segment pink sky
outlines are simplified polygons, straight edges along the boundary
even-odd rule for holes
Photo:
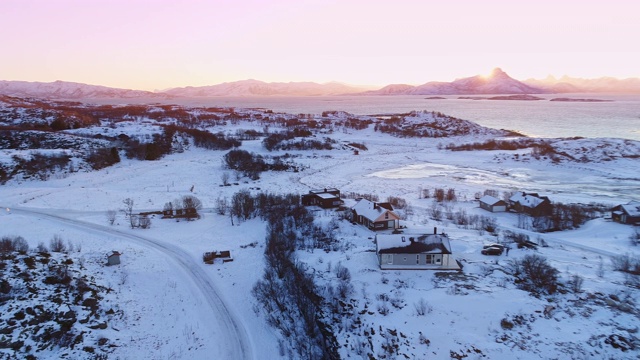
[[[365,85],[384,85],[392,83],[420,84],[433,80],[450,81],[456,78],[488,73],[496,66],[518,79],[568,75],[579,77],[640,77],[640,20],[640,3],[628,0],[592,1],[506,1],[484,0],[391,1],[219,0],[0,0],[0,26],[3,50],[0,56],[0,80],[48,81],[63,80],[117,87],[151,90],[182,86],[200,86],[251,78],[266,81],[335,81]]]

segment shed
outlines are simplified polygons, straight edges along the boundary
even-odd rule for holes
[[[120,263],[120,259],[121,253],[120,253],[117,251],[112,251],[112,253],[107,255],[107,264],[108,266],[121,264]]]

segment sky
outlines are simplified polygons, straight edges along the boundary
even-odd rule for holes
[[[269,82],[310,81],[322,83],[334,81],[357,85],[381,86],[402,83],[417,85],[432,81],[451,81],[457,78],[489,73],[497,66],[516,79],[543,78],[549,75],[591,78],[606,76],[621,78],[640,77],[640,20],[640,3],[628,0],[584,1],[428,0],[362,0],[181,0],[0,0],[0,27],[3,49],[0,53],[0,80],[47,81],[62,80],[130,89],[155,90],[186,86],[202,86],[248,79],[255,79]]]

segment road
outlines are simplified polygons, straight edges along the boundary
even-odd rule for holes
[[[78,228],[101,232],[110,236],[122,238],[142,246],[157,250],[174,260],[184,272],[188,276],[192,279],[198,290],[205,299],[219,324],[222,331],[214,335],[218,338],[211,340],[221,344],[225,344],[223,359],[230,359],[247,360],[254,359],[251,342],[247,332],[244,327],[229,310],[220,296],[216,287],[212,280],[194,259],[184,251],[176,246],[145,237],[116,230],[112,228],[92,223],[60,216],[58,211],[54,214],[43,209],[11,208],[12,213],[43,218],[60,222]]]

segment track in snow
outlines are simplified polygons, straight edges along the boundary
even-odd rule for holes
[[[204,297],[220,326],[222,330],[217,336],[216,342],[226,345],[222,359],[253,359],[251,342],[245,328],[231,313],[220,296],[215,285],[203,269],[194,261],[192,257],[181,249],[173,245],[167,244],[148,238],[124,232],[93,223],[72,219],[49,213],[42,209],[36,210],[21,208],[12,208],[11,212],[31,216],[42,217],[65,223],[81,229],[89,229],[113,236],[130,240],[140,245],[157,250],[173,259],[192,280]]]

